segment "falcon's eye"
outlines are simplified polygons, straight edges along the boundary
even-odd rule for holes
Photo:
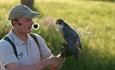
[[[61,25],[63,24],[59,21],[57,21],[57,24]]]
[[[61,22],[61,25],[63,25],[63,22]]]

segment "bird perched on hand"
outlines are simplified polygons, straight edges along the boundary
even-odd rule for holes
[[[63,43],[64,47],[62,51],[62,52],[63,57],[65,53],[65,58],[67,54],[68,55],[67,53],[70,52],[71,55],[77,60],[79,57],[80,52],[79,54],[79,48],[82,49],[82,44],[81,46],[80,38],[76,32],[66,23],[63,21],[65,20],[59,19],[56,21],[56,25],[57,24],[60,31],[61,32],[63,37],[64,37],[65,42],[64,45]],[[65,49],[64,50],[64,48],[65,48]]]

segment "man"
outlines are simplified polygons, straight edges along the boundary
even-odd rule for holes
[[[54,70],[58,69],[58,67],[63,61],[63,59],[61,58],[55,57],[47,47],[45,42],[42,37],[36,34],[33,34],[36,36],[39,43],[39,49],[38,46],[35,42],[33,38],[31,37],[30,32],[31,34],[31,30],[33,23],[32,18],[36,17],[38,14],[39,16],[38,12],[32,11],[31,9],[24,5],[18,5],[11,9],[11,10],[9,14],[9,18],[7,19],[11,20],[12,26],[12,30],[5,36],[7,37],[13,42],[16,48],[17,53],[17,57],[15,54],[14,49],[13,49],[11,44],[6,40],[4,40],[4,37],[0,42],[0,62],[1,70],[43,70],[45,67],[50,66],[51,69]]]

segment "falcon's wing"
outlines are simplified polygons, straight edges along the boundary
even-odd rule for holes
[[[70,50],[75,59],[78,60],[79,56],[80,55],[79,50],[73,42],[70,41],[72,40],[67,40],[67,43],[68,47]]]

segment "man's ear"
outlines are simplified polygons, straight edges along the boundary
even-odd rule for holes
[[[12,25],[12,26],[16,25],[17,22],[14,20],[11,21]]]

